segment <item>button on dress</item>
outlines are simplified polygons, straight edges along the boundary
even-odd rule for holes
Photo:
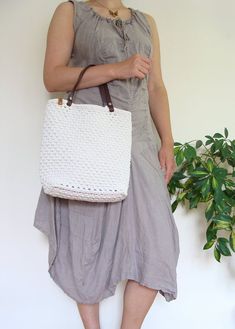
[[[115,79],[108,82],[111,97],[115,107],[132,112],[132,143],[130,177],[128,195],[124,200],[117,202],[92,202],[59,198],[45,194],[42,187],[40,192],[34,219],[34,226],[47,236],[49,244],[48,262],[49,266],[48,272],[56,284],[69,296],[77,302],[90,304],[98,302],[114,294],[118,283],[123,280],[132,279],[145,286],[157,290],[168,302],[177,298],[177,274],[176,270],[180,250],[178,230],[172,213],[170,196],[158,158],[159,149],[156,132],[153,127],[148,101],[147,76],[143,79],[134,78],[122,79]],[[137,53],[150,57],[152,53],[152,47],[150,27],[144,13],[137,9],[129,8],[132,16],[127,20],[108,18],[99,14],[89,5],[83,1],[70,0],[74,5],[74,22],[75,38],[69,65],[83,67],[90,64],[102,64],[118,62],[124,60]],[[74,103],[88,103],[102,105],[102,100],[97,86],[78,90],[75,94]]]

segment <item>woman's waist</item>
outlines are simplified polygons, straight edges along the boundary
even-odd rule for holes
[[[114,106],[118,108],[131,111],[135,109],[142,109],[148,107],[148,93],[144,87],[143,88],[139,87],[135,88],[135,86],[131,84],[125,83],[120,83],[120,82],[113,84],[114,81],[111,81],[108,85],[109,93]],[[102,97],[98,86],[92,86],[94,87],[85,88],[75,91],[73,101],[75,103],[96,104],[102,106],[103,104]],[[67,94],[71,91],[67,91],[65,97],[67,98]]]

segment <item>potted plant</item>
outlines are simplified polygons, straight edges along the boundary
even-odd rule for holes
[[[224,135],[216,132],[213,136],[207,135],[205,143],[201,140],[194,140],[184,143],[174,142],[174,152],[177,168],[168,184],[168,189],[172,199],[173,196],[172,211],[174,212],[180,203],[190,209],[195,208],[202,203],[206,204],[205,215],[205,219],[208,223],[206,233],[206,241],[203,249],[213,248],[215,258],[219,263],[222,256],[231,256],[231,252],[235,252],[235,178],[235,140],[228,139],[228,129],[224,127]]]

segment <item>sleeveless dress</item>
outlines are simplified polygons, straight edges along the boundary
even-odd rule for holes
[[[114,106],[132,112],[132,141],[131,168],[128,195],[124,200],[117,202],[91,202],[65,199],[55,197],[45,194],[42,187],[40,192],[33,225],[47,236],[49,244],[48,262],[49,266],[48,272],[56,284],[69,296],[77,302],[82,303],[93,304],[115,294],[117,284],[122,280],[131,279],[147,287],[158,290],[167,302],[177,298],[177,276],[176,269],[180,250],[178,230],[172,213],[170,197],[158,157],[158,150],[157,135],[153,127],[148,101],[147,76],[143,79],[134,78],[124,79],[116,79],[108,82],[110,93]],[[130,18],[125,20],[119,19],[115,21],[111,18],[101,16],[89,5],[83,1],[70,0],[74,5],[74,28],[76,32],[72,54],[69,65],[84,67],[89,64],[99,64],[112,63],[124,60],[137,52],[150,58],[152,52],[150,27],[144,13],[137,9],[129,8],[132,14]],[[97,86],[76,91],[73,103],[89,103],[102,105],[102,100]]]

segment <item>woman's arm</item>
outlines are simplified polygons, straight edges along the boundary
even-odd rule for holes
[[[43,76],[44,85],[49,92],[73,90],[72,89],[78,78],[79,74],[84,67],[69,67],[68,65],[72,50],[74,40],[73,17],[73,2],[63,2],[58,5],[54,13],[49,26],[47,37],[47,44],[44,63]],[[79,89],[95,86],[109,81],[115,79],[114,64],[102,64],[89,68],[79,84]]]
[[[158,32],[154,18],[150,14],[145,14],[151,28],[152,42],[153,47],[151,68],[150,68],[148,81],[149,103],[151,115],[160,137],[161,141],[161,149],[159,152],[159,158],[161,167],[166,169],[166,173],[165,178],[168,183],[176,167],[174,159],[174,140],[172,135],[170,117],[170,112],[167,91],[164,84],[161,71],[160,56],[160,49]]]
[[[170,117],[170,113],[167,92],[163,80],[161,71],[160,58],[160,53],[159,38],[157,29],[155,21],[151,15],[145,14],[149,22],[151,28],[153,49],[151,69],[150,69],[148,81],[149,103],[152,116],[157,129],[161,139],[162,143],[173,144],[173,138],[171,130]]]

